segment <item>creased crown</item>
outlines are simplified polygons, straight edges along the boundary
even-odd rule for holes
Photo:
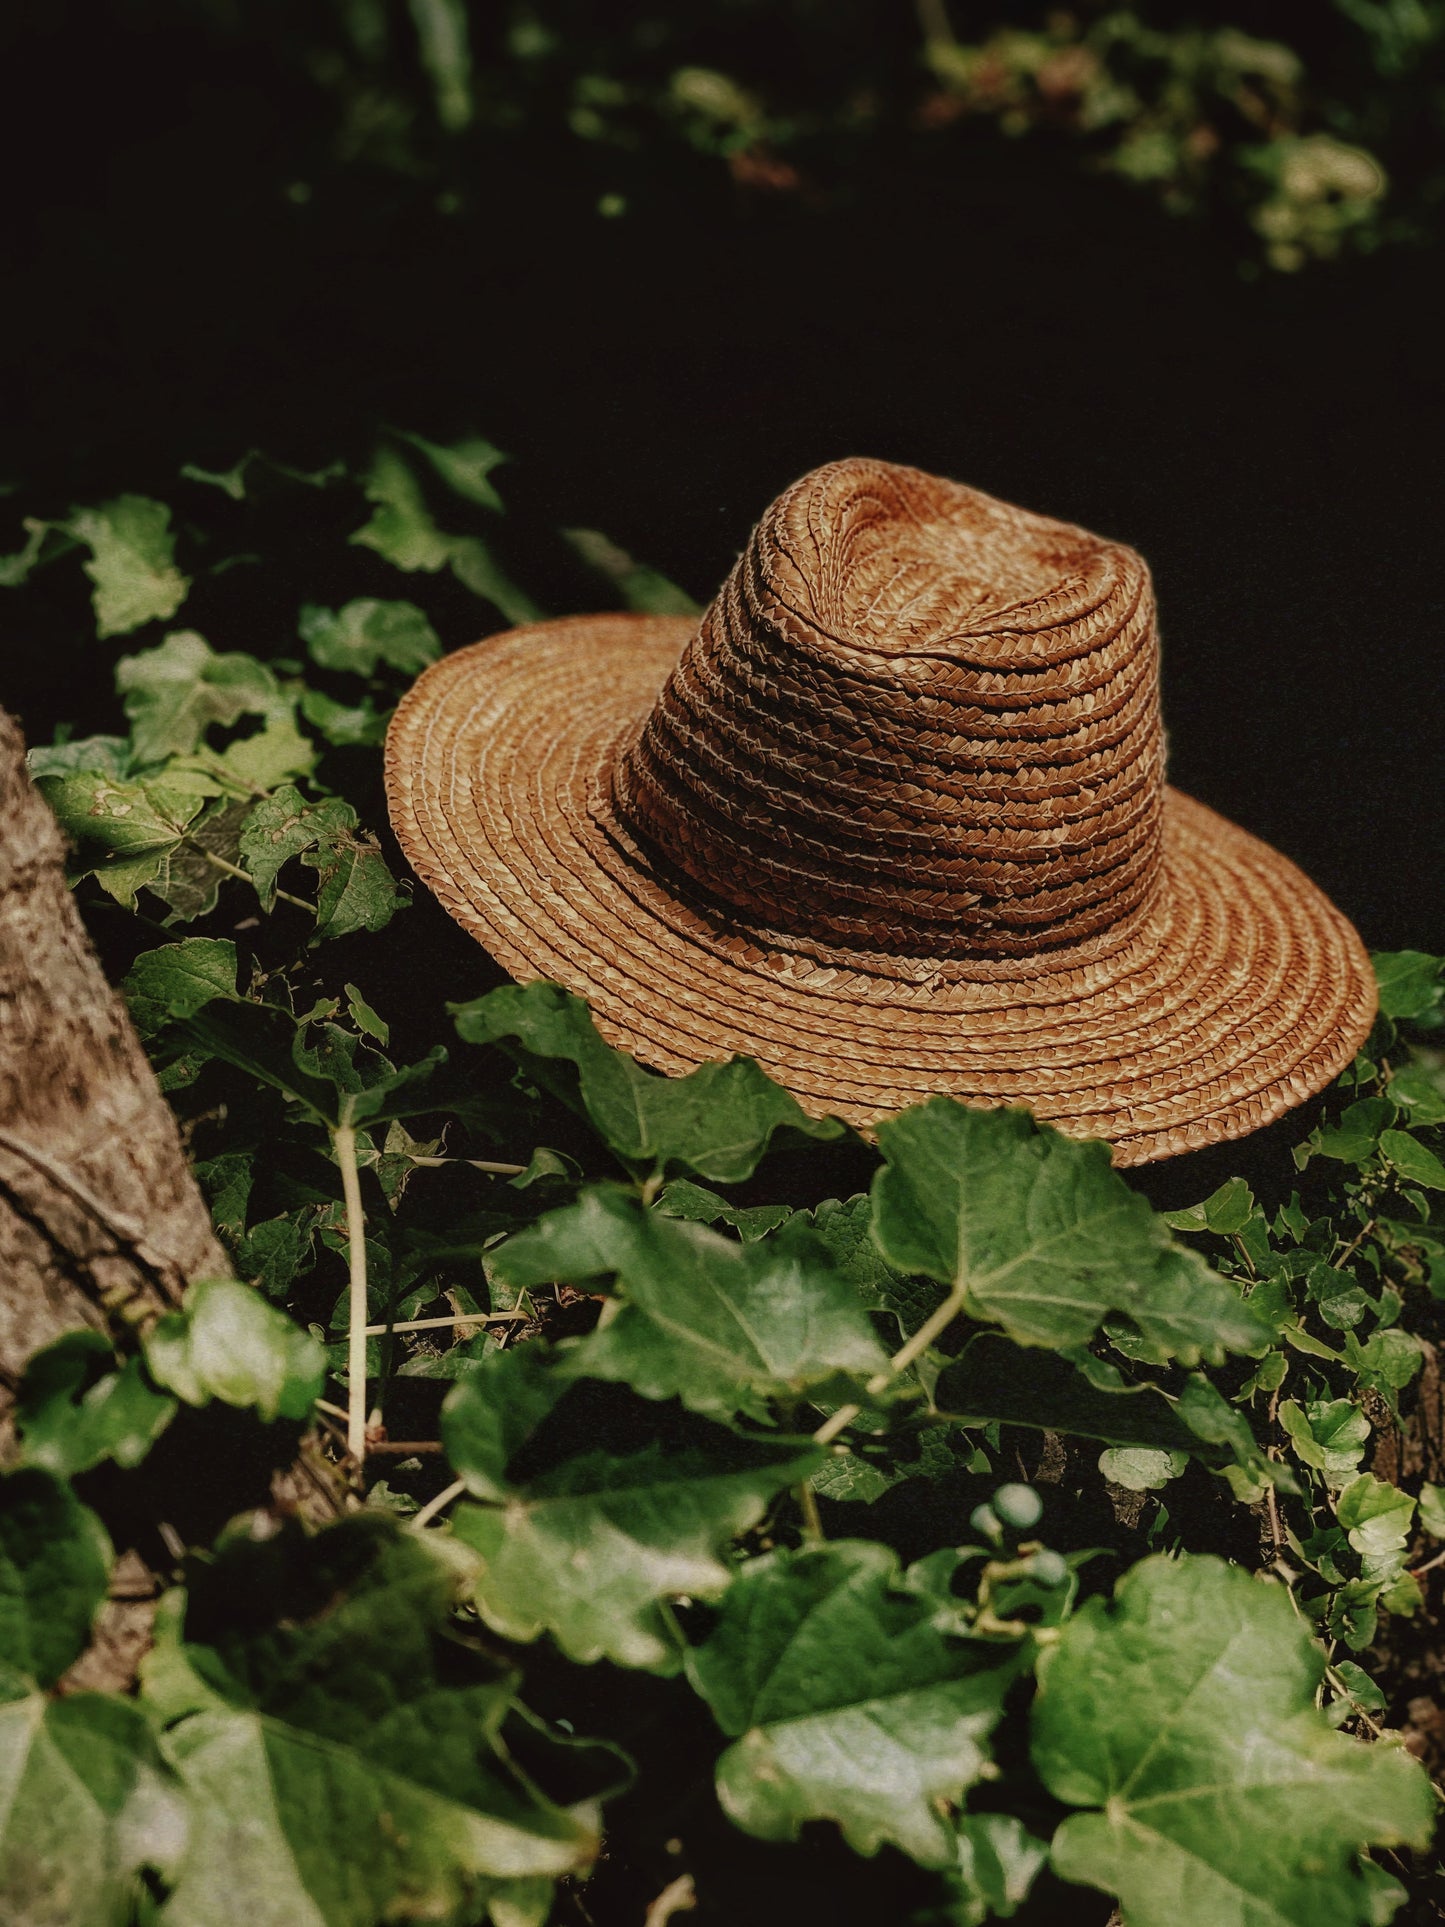
[[[849,459],[805,475],[769,508],[643,724],[620,748],[611,773],[612,808],[640,846],[742,920],[817,946],[942,958],[1019,956],[1096,936],[1140,908],[1158,881],[1164,770],[1153,593],[1146,565],[1131,549],[913,469]]]

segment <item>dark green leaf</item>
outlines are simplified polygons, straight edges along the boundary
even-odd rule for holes
[[[1369,1420],[1354,1402],[1346,1399],[1298,1401],[1286,1398],[1279,1403],[1277,1416],[1281,1426],[1289,1436],[1296,1456],[1304,1463],[1324,1473],[1328,1485],[1340,1487],[1358,1470],[1371,1430]]]
[[[92,582],[98,636],[103,637],[131,632],[148,621],[171,618],[186,597],[190,581],[174,566],[174,538],[170,531],[170,510],[164,503],[128,493],[97,508],[75,509],[63,529],[91,551],[91,559],[82,565]]]
[[[1242,1178],[1231,1178],[1202,1203],[1182,1210],[1162,1214],[1165,1223],[1173,1229],[1188,1231],[1207,1231],[1226,1236],[1242,1231],[1256,1208],[1250,1186]]]
[[[152,1034],[171,1018],[188,1018],[214,999],[236,999],[237,956],[235,944],[227,939],[190,938],[143,953],[137,957],[121,986],[142,1034]]]
[[[1149,1360],[1219,1358],[1227,1351],[1262,1352],[1270,1335],[1262,1320],[1197,1255],[1172,1244],[1166,1227],[1110,1166],[1108,1146],[1065,1138],[1019,1110],[975,1111],[944,1097],[880,1122],[877,1136],[887,1162],[872,1185],[875,1233],[884,1255],[896,1268],[965,1287],[965,1306],[974,1316],[1000,1324],[1020,1343],[1061,1348],[1085,1344],[1110,1313],[1126,1315],[1138,1332],[1137,1354]]]
[[[739,1244],[700,1225],[662,1218],[618,1188],[586,1192],[575,1205],[549,1214],[496,1251],[492,1267],[501,1281],[523,1289],[556,1280],[577,1284],[611,1278],[621,1307],[582,1343],[574,1362],[583,1375],[624,1382],[651,1399],[678,1397],[694,1411],[725,1420],[739,1413],[767,1422],[771,1401],[795,1402],[843,1374],[866,1379],[886,1368],[888,1361],[853,1290],[831,1267],[826,1250],[806,1227],[795,1224],[754,1244]]]
[[[1438,1155],[1404,1130],[1387,1130],[1380,1135],[1379,1148],[1398,1176],[1407,1183],[1445,1192],[1445,1165]]]
[[[15,1418],[26,1462],[61,1477],[74,1477],[109,1459],[126,1469],[139,1464],[175,1414],[177,1401],[151,1384],[138,1358],[119,1365],[109,1340],[96,1331],[79,1331],[63,1335],[30,1358],[17,1392]]]
[[[435,524],[414,474],[397,452],[384,446],[376,455],[366,483],[367,498],[376,505],[371,519],[350,540],[368,547],[402,570],[434,572],[449,564],[457,578],[476,593],[494,602],[510,622],[534,621],[539,613],[534,604],[504,576],[479,537],[446,535]]]
[[[957,1860],[957,1841],[945,1812],[989,1767],[986,1745],[1024,1651],[953,1637],[937,1628],[933,1600],[900,1588],[896,1555],[873,1541],[843,1541],[812,1550],[773,1553],[744,1565],[722,1602],[716,1629],[688,1658],[688,1674],[733,1742],[717,1764],[718,1795],[726,1812],[744,1830],[770,1840],[793,1840],[809,1820],[832,1819],[855,1850],[868,1855],[889,1841],[925,1864],[944,1868]]]
[[[252,1287],[229,1280],[203,1280],[189,1287],[182,1312],[164,1314],[145,1339],[145,1359],[153,1379],[191,1405],[204,1406],[214,1397],[231,1406],[256,1409],[263,1419],[307,1419],[325,1381],[325,1358],[316,1338],[269,1305]]]
[[[1381,1135],[1395,1119],[1395,1105],[1387,1098],[1366,1098],[1349,1104],[1334,1125],[1323,1127],[1307,1142],[1318,1155],[1355,1165],[1363,1164],[1376,1154]]]
[[[1017,1817],[1003,1813],[986,1812],[959,1816],[957,1862],[944,1876],[946,1898],[939,1906],[914,1915],[909,1927],[985,1927],[989,1921],[1012,1918],[1029,1894],[1035,1878],[1048,1858],[1048,1844],[1032,1835]]]
[[[350,601],[337,611],[313,604],[303,605],[297,626],[313,661],[324,669],[371,677],[381,662],[405,675],[414,676],[441,654],[441,643],[423,611],[410,602],[364,598]]]
[[[413,432],[401,430],[395,432],[424,456],[437,474],[452,491],[470,502],[497,512],[503,512],[504,504],[490,478],[491,471],[509,458],[481,437],[469,437],[446,446],[434,443]]]
[[[666,1446],[658,1439],[620,1452],[595,1445],[514,1485],[508,1472],[520,1449],[567,1391],[567,1377],[533,1344],[515,1352],[491,1352],[448,1395],[441,1424],[449,1460],[472,1492],[490,1503],[457,1508],[453,1531],[482,1558],[473,1598],[485,1621],[506,1638],[528,1641],[549,1630],[569,1657],[587,1664],[604,1656],[619,1664],[662,1672],[675,1672],[681,1658],[664,1602],[681,1597],[713,1598],[724,1591],[732,1575],[724,1557],[732,1539],[760,1521],[773,1494],[805,1478],[822,1463],[822,1453],[808,1444],[757,1445],[710,1426],[700,1442]]]
[[[1396,1749],[1366,1747],[1333,1733],[1313,1701],[1325,1664],[1281,1589],[1212,1558],[1146,1559],[1119,1581],[1113,1604],[1091,1599],[1062,1629],[1058,1644],[1043,1657],[1033,1717],[1033,1760],[1051,1794],[1070,1805],[1103,1810],[1068,1817],[1053,1839],[1052,1862],[1063,1877],[1115,1893],[1133,1927],[1230,1927],[1265,1921],[1299,1927],[1356,1927],[1375,1918],[1355,1857],[1369,1844],[1425,1843],[1434,1818],[1429,1784],[1418,1764]]]
[[[707,1224],[725,1224],[736,1230],[745,1242],[751,1242],[774,1230],[794,1215],[791,1207],[784,1205],[735,1206],[718,1194],[684,1179],[676,1179],[665,1186],[654,1202],[653,1209],[662,1216]]]
[[[1020,1346],[1000,1332],[981,1332],[971,1338],[961,1353],[938,1373],[933,1399],[940,1410],[965,1421],[1000,1421],[1090,1438],[1118,1445],[1141,1445],[1198,1452],[1201,1441],[1175,1413],[1172,1401],[1154,1385],[1129,1383],[1115,1370],[1091,1359],[1098,1376],[1092,1381],[1078,1362],[1059,1354]]]
[[[444,1637],[458,1576],[451,1560],[380,1513],[369,1513],[307,1537],[293,1530],[255,1544],[233,1537],[196,1581],[185,1623],[186,1646],[166,1619],[145,1673],[147,1695],[173,1724],[165,1743],[194,1805],[191,1839],[162,1919],[166,1927],[227,1927],[239,1920],[316,1927],[373,1927],[382,1920],[474,1920],[498,1881],[556,1876],[585,1868],[597,1846],[595,1815],[550,1801],[511,1761],[503,1729],[513,1714],[515,1679],[475,1665]]]
[[[106,1594],[112,1555],[108,1538],[98,1518],[48,1471],[26,1468],[0,1476],[0,1696],[23,1692],[29,1684],[48,1689],[67,1671],[88,1645],[92,1620]]]
[[[814,1120],[748,1058],[708,1064],[681,1078],[668,1078],[646,1071],[625,1053],[608,1047],[599,1035],[584,1001],[552,984],[536,983],[525,986],[506,986],[453,1010],[459,1033],[468,1042],[485,1044],[513,1038],[532,1059],[565,1061],[575,1067],[575,1102],[621,1161],[634,1171],[645,1174],[677,1163],[714,1182],[736,1183],[750,1176],[778,1128],[786,1127],[823,1140],[839,1137],[845,1128],[834,1119]]]
[[[307,688],[300,697],[301,715],[331,744],[338,747],[379,747],[385,739],[390,712],[378,709],[367,697],[355,706],[341,703],[317,690]]]

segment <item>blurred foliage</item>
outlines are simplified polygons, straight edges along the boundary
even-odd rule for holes
[[[1216,0],[1213,22],[1179,18],[1167,0],[1128,10],[1091,5],[1046,12],[1031,0],[995,0],[985,21],[946,0],[917,0],[916,10],[874,0],[695,0],[687,7],[603,7],[594,1],[364,0],[199,0],[187,17],[226,44],[263,46],[320,95],[325,163],[378,167],[435,191],[445,209],[462,209],[496,174],[495,139],[529,135],[594,150],[598,213],[620,218],[653,175],[683,153],[712,163],[748,194],[832,195],[885,144],[924,143],[943,169],[989,166],[978,138],[1034,136],[1149,193],[1169,213],[1219,219],[1238,231],[1246,260],[1288,272],[1351,249],[1425,237],[1445,183],[1438,133],[1445,114],[1445,0],[1339,0],[1281,17],[1268,0]],[[292,198],[311,194],[299,145]]]

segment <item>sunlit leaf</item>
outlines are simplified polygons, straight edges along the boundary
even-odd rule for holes
[[[174,564],[175,539],[170,530],[170,510],[163,502],[127,493],[96,508],[75,509],[63,529],[91,551],[91,559],[82,565],[92,582],[98,636],[125,634],[152,620],[166,620],[174,614],[186,597],[190,582]]]
[[[312,659],[320,668],[371,677],[382,662],[403,674],[415,676],[441,653],[441,643],[423,611],[410,602],[363,598],[350,601],[337,611],[309,603],[300,610],[298,629]]]
[[[203,1280],[189,1287],[182,1311],[163,1315],[144,1340],[146,1364],[155,1382],[192,1405],[206,1405],[213,1397],[233,1406],[254,1408],[264,1420],[307,1418],[325,1381],[325,1358],[318,1340],[283,1313],[274,1310],[252,1287],[229,1280]]]
[[[244,715],[277,716],[290,708],[271,670],[252,656],[239,652],[216,653],[201,635],[186,630],[172,634],[154,648],[121,659],[116,668],[116,685],[131,723],[135,758],[142,764],[158,762],[174,754],[189,755],[203,743],[212,725],[231,726]]]

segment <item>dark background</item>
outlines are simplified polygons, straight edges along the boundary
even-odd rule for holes
[[[595,525],[705,598],[769,497],[806,467],[851,452],[909,461],[1131,542],[1151,561],[1161,604],[1173,780],[1299,860],[1352,916],[1371,947],[1445,949],[1440,445],[1445,426],[1439,255],[1420,241],[1287,274],[1242,273],[1236,234],[1169,217],[1116,181],[1087,175],[1053,144],[967,132],[947,153],[888,120],[790,195],[749,193],[704,157],[670,153],[652,163],[559,139],[542,119],[473,140],[462,198],[373,165],[335,166],[314,82],[271,41],[267,5],[223,33],[170,6],[11,3],[0,31],[0,122],[7,196],[0,329],[8,549],[19,546],[18,517],[128,489],[163,495],[182,460],[224,467],[253,444],[302,462],[363,453],[377,424],[393,421],[441,438],[476,429],[515,455],[501,477],[518,528]],[[34,727],[84,707],[85,658],[61,671],[30,659],[0,600],[10,692]],[[620,170],[628,176],[626,217],[602,219],[596,204]],[[875,48],[884,80],[914,56],[896,35]],[[798,53],[781,30],[761,56],[787,66]]]

